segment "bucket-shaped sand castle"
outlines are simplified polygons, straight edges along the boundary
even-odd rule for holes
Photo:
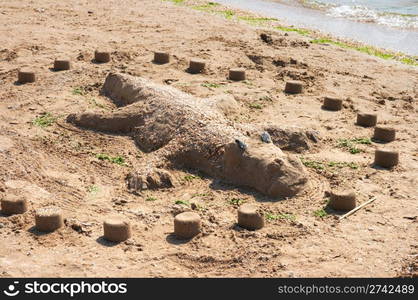
[[[330,200],[328,205],[333,209],[339,211],[349,211],[355,208],[356,206],[356,195],[354,191],[355,190],[348,189],[350,190],[339,189],[331,191],[330,196]]]
[[[37,230],[41,232],[52,232],[60,228],[64,225],[62,211],[57,207],[51,206],[43,207],[36,210],[35,217],[35,224]]]
[[[200,216],[196,213],[192,212],[184,212],[175,216],[174,221],[174,232],[177,238],[182,239],[188,239],[192,238],[200,233],[201,229],[201,220]]]
[[[1,213],[5,215],[7,215],[22,214],[26,212],[28,208],[28,202],[26,198],[21,196],[20,196],[9,195],[0,200],[1,208]]]
[[[103,229],[104,233],[103,235],[104,239],[105,239],[112,242],[122,242],[128,239],[132,236],[131,226],[129,221],[120,217],[113,217],[106,219],[103,223]]]
[[[264,215],[262,211],[255,205],[251,204],[244,204],[239,207],[238,212],[238,225],[243,228],[250,230],[256,230],[260,229],[264,227]]]

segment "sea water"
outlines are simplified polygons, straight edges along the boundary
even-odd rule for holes
[[[366,44],[414,55],[418,55],[418,0],[216,0],[220,3],[245,10],[252,11],[267,16],[277,18],[290,25],[316,29],[329,34],[362,42]]]
[[[313,9],[323,9],[330,16],[346,18],[362,22],[370,22],[393,27],[418,29],[418,0],[298,0],[293,0]]]

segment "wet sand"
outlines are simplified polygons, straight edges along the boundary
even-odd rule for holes
[[[394,51],[399,51],[411,55],[418,55],[418,30],[399,29],[370,23],[362,23],[340,18],[336,18],[326,15],[322,12],[302,7],[293,6],[275,2],[259,0],[220,0],[217,2],[230,6],[254,12],[270,17],[274,17],[284,21],[290,25],[315,29],[327,34],[362,42],[366,44]]]

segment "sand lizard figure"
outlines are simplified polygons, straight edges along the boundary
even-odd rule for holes
[[[135,184],[136,177],[147,176],[147,183],[157,181],[156,184],[167,181],[167,174],[159,168],[161,174],[152,174],[156,167],[182,167],[200,170],[208,175],[239,186],[251,187],[266,195],[273,197],[287,197],[294,196],[303,189],[307,181],[306,171],[298,159],[283,153],[278,147],[271,143],[264,143],[259,138],[250,138],[234,127],[231,121],[227,120],[222,113],[199,99],[171,87],[159,85],[145,79],[124,74],[111,74],[107,76],[101,92],[111,99],[119,108],[113,113],[85,113],[68,115],[67,121],[84,128],[115,133],[122,133],[131,135],[140,149],[151,154],[147,158],[129,178],[128,183],[131,188],[141,190],[141,184]],[[239,144],[234,140],[240,140]]]

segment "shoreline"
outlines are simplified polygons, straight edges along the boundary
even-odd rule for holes
[[[232,20],[242,21],[254,26],[271,29],[298,33],[304,36],[310,37],[316,43],[332,44],[339,47],[352,49],[361,52],[388,60],[394,60],[409,65],[418,66],[418,55],[411,55],[401,52],[374,46],[368,44],[363,42],[330,34],[325,33],[317,29],[313,29],[309,27],[301,27],[290,25],[279,18],[271,17],[272,13],[268,15],[261,13],[246,10],[233,6],[223,4],[230,1],[221,0],[212,2],[197,0],[161,0],[167,2],[171,2],[177,5],[183,5],[193,9],[223,16],[227,19]],[[280,5],[276,1],[271,3]],[[307,9],[302,7],[295,9]]]
[[[334,3],[326,3],[322,2],[316,3],[318,2],[311,2],[302,0],[298,0],[300,1],[295,2],[295,5],[299,5],[308,8],[321,10],[325,11],[328,8],[333,8],[341,6],[342,4],[339,5]],[[391,11],[379,10],[375,10],[375,12],[379,15],[388,15],[397,16],[414,17],[418,17],[418,15],[416,14],[404,13]],[[283,1],[281,0],[266,0],[269,1],[283,3]],[[293,2],[289,3],[291,2],[284,1],[284,3],[288,3],[293,6]],[[361,6],[363,4],[357,4]]]

